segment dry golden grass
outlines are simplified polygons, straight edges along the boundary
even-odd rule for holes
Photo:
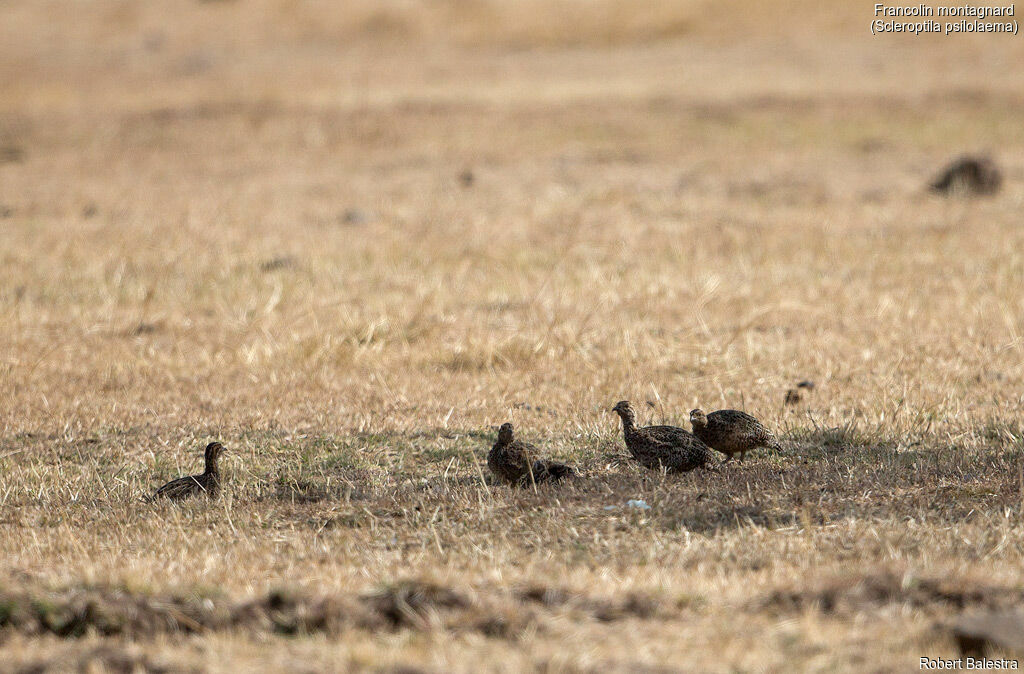
[[[775,4],[601,1],[302,2],[100,2],[7,2],[0,10],[0,636],[6,667],[373,670],[907,670],[922,657],[955,654],[943,624],[962,611],[1020,605],[1024,594],[1022,484],[1024,206],[1023,42],[1009,37],[870,38],[867,5]],[[645,420],[686,424],[690,408],[744,407],[778,432],[788,450],[710,472],[665,478],[616,461],[621,431],[610,406],[632,398]],[[489,483],[481,469],[497,424],[511,419],[524,438],[584,468],[587,478],[569,487],[514,491]],[[923,187],[952,155],[989,149],[1005,169],[1006,187],[993,199],[941,199]],[[225,442],[226,496],[216,503],[148,504],[140,500],[164,480],[199,469],[205,441]],[[787,390],[805,378],[817,384],[796,406],[782,404]]]

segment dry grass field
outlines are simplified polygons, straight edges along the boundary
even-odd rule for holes
[[[957,656],[947,625],[960,614],[1024,605],[1024,422],[1024,41],[1012,36],[871,37],[871,3],[561,0],[89,2],[10,0],[0,7],[0,671],[176,671],[916,671],[919,656]],[[608,410],[619,399],[632,399],[644,422],[687,424],[689,409],[745,408],[778,432],[786,451],[757,453],[717,471],[666,477],[624,462],[620,420]],[[520,436],[583,468],[585,478],[567,486],[514,490],[492,483],[483,461],[501,422],[514,421]],[[1004,170],[1004,189],[990,198],[943,198],[925,185],[955,155],[989,151]],[[163,481],[200,469],[202,446],[216,438],[226,444],[224,497],[178,504],[142,502]],[[783,399],[801,379],[816,383],[793,405]]]

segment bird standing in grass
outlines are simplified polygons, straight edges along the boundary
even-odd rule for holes
[[[201,474],[189,476],[176,479],[160,487],[154,495],[154,499],[164,497],[174,500],[179,500],[205,493],[210,498],[216,498],[220,494],[221,480],[218,463],[219,454],[225,449],[220,442],[212,442],[205,448],[205,471]]]
[[[629,401],[619,401],[612,410],[618,414],[622,421],[626,447],[635,460],[643,466],[653,470],[665,470],[672,473],[685,472],[715,463],[711,449],[697,437],[681,428],[670,426],[658,426],[636,427],[636,415]]]
[[[534,445],[514,439],[513,425],[505,422],[499,429],[498,438],[488,455],[488,466],[492,473],[501,481],[511,485],[524,486],[534,483],[555,482],[567,477],[574,477],[578,475],[575,469],[567,465],[551,461],[537,459],[537,449]]]
[[[691,410],[690,419],[694,434],[712,448],[727,455],[729,461],[738,453],[742,462],[746,452],[762,447],[781,451],[781,446],[775,435],[754,417],[744,412],[736,410],[719,410],[706,415],[701,409]]]

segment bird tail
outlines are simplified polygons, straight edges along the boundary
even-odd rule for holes
[[[700,466],[705,470],[716,472],[723,466],[723,462],[720,458],[709,452],[704,463]]]
[[[543,461],[537,460],[532,467],[536,482],[550,481],[557,482],[565,478],[578,477],[578,472],[573,467],[563,464],[551,461]]]

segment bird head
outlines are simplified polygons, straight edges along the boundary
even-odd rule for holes
[[[703,427],[707,425],[707,418],[704,412],[700,409],[695,409],[690,411],[690,419],[691,425],[695,428]]]
[[[513,438],[513,425],[508,422],[501,424],[498,433],[498,442],[502,444],[507,444],[512,442]]]
[[[224,446],[218,442],[210,442],[205,449],[205,457],[206,469],[208,472],[216,469],[217,460],[220,453],[224,450]]]
[[[631,419],[635,417],[635,414],[629,401],[624,400],[619,402],[610,410],[617,413],[624,419]]]

